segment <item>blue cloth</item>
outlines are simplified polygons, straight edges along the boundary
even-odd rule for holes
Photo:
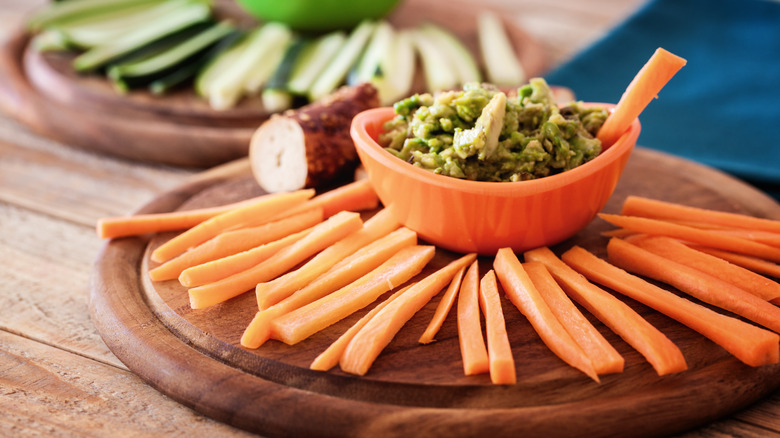
[[[760,187],[780,201],[780,2],[765,0],[652,0],[594,44],[544,77],[549,84],[571,87],[579,100],[616,103],[631,80],[657,48],[661,47],[686,59],[688,63],[670,81],[639,117],[643,128],[638,141],[639,145],[667,152],[720,169]]]

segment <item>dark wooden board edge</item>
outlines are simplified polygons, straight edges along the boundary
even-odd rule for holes
[[[627,432],[618,426],[631,424],[631,436],[651,436],[676,433],[710,422],[743,408],[765,396],[780,385],[780,376],[777,365],[755,369],[723,362],[699,370],[698,378],[711,383],[697,387],[697,403],[669,412],[669,406],[677,406],[689,396],[687,387],[663,384],[630,399],[622,397],[580,401],[564,405],[546,405],[509,408],[463,409],[456,406],[428,407],[401,406],[378,402],[367,403],[323,394],[315,387],[295,386],[259,377],[201,350],[197,342],[181,338],[162,322],[139,291],[142,287],[139,271],[148,243],[144,238],[115,239],[105,244],[96,262],[90,298],[91,315],[106,344],[128,367],[160,391],[206,415],[237,427],[271,436],[315,435],[320,436],[484,436],[490,434],[500,436],[620,436]],[[764,217],[780,218],[780,206],[770,198],[722,173],[663,154],[639,148],[635,154],[650,157],[655,165],[673,166],[691,179],[716,182],[718,192],[734,200],[736,210]],[[144,212],[167,211],[177,208],[204,188],[226,180],[233,172],[216,172],[157,199],[143,208]],[[723,381],[744,381],[737,392]],[[571,414],[562,422],[557,414],[562,408]],[[730,401],[727,405],[708,402],[724,398]],[[635,406],[642,411],[619,409],[627,404]]]
[[[247,156],[249,143],[254,128],[228,128],[204,126],[184,126],[161,119],[146,119],[141,121],[104,111],[94,111],[76,106],[67,106],[41,96],[29,82],[24,72],[22,59],[30,37],[23,29],[18,29],[0,47],[0,77],[5,78],[0,83],[0,110],[37,133],[62,143],[87,150],[137,161],[197,168],[210,167]]]

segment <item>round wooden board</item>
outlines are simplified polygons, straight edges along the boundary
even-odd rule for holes
[[[545,347],[526,320],[505,298],[502,303],[517,367],[518,384],[508,386],[492,386],[487,375],[463,376],[454,315],[447,318],[435,343],[420,346],[417,342],[438,302],[438,296],[408,322],[364,377],[351,376],[336,369],[326,373],[308,370],[309,363],[364,312],[355,315],[293,347],[271,340],[256,351],[240,348],[239,337],[257,309],[252,292],[206,310],[190,310],[186,290],[173,281],[152,284],[147,278],[150,251],[171,235],[161,235],[150,239],[126,238],[108,241],[97,258],[91,292],[90,313],[107,346],[134,372],[167,395],[214,419],[268,436],[626,436],[651,436],[675,433],[721,418],[762,398],[780,385],[780,365],[752,368],[741,363],[712,342],[672,320],[633,301],[624,300],[675,342],[685,355],[690,370],[660,378],[637,352],[588,314],[596,326],[627,360],[624,373],[603,376],[600,385],[562,362]],[[616,213],[627,195],[634,194],[722,210],[780,219],[780,205],[756,190],[716,170],[638,147],[605,211]],[[245,160],[209,171],[180,189],[161,196],[142,208],[141,212],[161,212],[227,202],[259,194]],[[577,243],[604,257],[606,240],[598,234],[611,226],[596,218],[585,230],[553,249],[559,253]],[[456,256],[439,250],[427,272]],[[481,272],[488,270],[491,260],[482,259]]]
[[[236,108],[225,111],[214,111],[189,88],[160,97],[140,89],[121,96],[102,77],[79,75],[71,67],[72,54],[51,52],[42,54],[30,48],[30,36],[21,26],[0,47],[0,76],[6,79],[0,83],[0,109],[41,134],[70,145],[97,152],[145,162],[191,167],[210,167],[246,156],[252,132],[269,116],[258,98],[244,99]],[[398,28],[410,27],[424,21],[432,21],[451,29],[473,52],[477,53],[476,15],[479,5],[467,2],[459,3],[446,0],[405,0],[388,18]],[[504,20],[508,32],[529,75],[541,75],[547,66],[547,60],[542,46],[511,22]],[[230,16],[245,26],[255,24],[230,0],[217,0],[217,13],[221,16]],[[418,71],[413,91],[424,91],[422,72]]]

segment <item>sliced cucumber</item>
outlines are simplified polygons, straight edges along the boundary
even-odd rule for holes
[[[234,42],[231,46],[211,60],[198,74],[195,80],[194,87],[197,94],[203,98],[208,99],[210,90],[214,81],[236,63],[251,42],[248,34],[244,34],[243,36]]]
[[[234,45],[243,35],[242,30],[234,29],[215,44],[204,52],[199,55],[197,59],[187,63],[169,74],[157,79],[150,83],[149,90],[154,94],[162,94],[179,85],[195,77],[207,64]]]
[[[115,65],[127,65],[139,63],[158,56],[182,44],[202,31],[215,24],[211,19],[195,23],[147,44],[141,46],[106,63],[100,70],[107,74],[110,69]]]
[[[287,90],[281,89],[273,89],[265,88],[262,92],[261,97],[264,109],[270,113],[280,112],[290,108],[292,106],[293,98],[291,94]]]
[[[211,25],[206,28],[195,33],[181,43],[156,55],[134,63],[114,65],[109,68],[108,75],[114,82],[116,87],[121,91],[127,91],[128,89],[147,85],[153,81],[172,73],[183,65],[195,60],[199,54],[207,50],[236,29],[230,21],[224,21],[219,23]]]
[[[287,88],[288,82],[294,67],[301,54],[309,42],[305,38],[297,37],[287,46],[283,57],[262,92],[261,98],[265,109],[270,112],[279,112],[292,107],[292,96]]]
[[[363,53],[348,80],[348,85],[356,85],[364,82],[368,82],[378,76],[381,76],[380,65],[382,59],[387,56],[395,36],[395,29],[386,21],[382,20],[377,23],[370,39],[367,44]]]
[[[211,16],[211,11],[209,7],[201,3],[192,3],[182,8],[156,18],[144,26],[126,34],[121,38],[93,48],[83,53],[74,59],[73,63],[75,70],[84,72],[95,70],[139,48],[147,45],[168,35],[173,34],[197,23],[209,20]]]
[[[413,37],[409,30],[401,30],[396,33],[387,55],[380,61],[380,70],[383,76],[373,78],[372,82],[378,90],[381,105],[389,105],[409,95],[411,91],[416,67],[414,45],[412,39]]]
[[[518,86],[526,81],[526,74],[511,43],[501,20],[495,13],[483,10],[478,17],[478,38],[488,80],[492,83],[499,86]]]
[[[364,20],[353,30],[337,55],[328,65],[315,81],[309,91],[309,100],[314,101],[319,99],[329,94],[339,86],[344,81],[349,70],[359,57],[372,33],[377,22],[368,20]]]
[[[69,45],[82,49],[92,48],[120,38],[125,34],[145,25],[161,15],[166,15],[193,2],[193,0],[170,0],[159,3],[146,3],[135,6],[92,16],[65,24],[51,27],[62,32]]]
[[[464,46],[462,42],[449,31],[433,23],[427,23],[420,26],[420,30],[428,35],[449,60],[448,65],[456,72],[459,84],[464,84],[470,82],[481,82],[482,78],[476,61],[469,49]]]
[[[430,35],[418,29],[415,29],[413,40],[422,61],[423,70],[427,88],[429,92],[434,92],[452,89],[456,87],[458,83],[458,77],[453,69],[448,68],[448,59],[438,46]]]
[[[292,37],[292,30],[284,24],[269,22],[252,32],[247,38],[246,45],[240,52],[233,63],[228,65],[222,72],[215,76],[205,91],[211,106],[216,109],[221,110],[233,107],[243,95],[247,78],[251,75],[253,69],[265,62],[264,58],[276,48],[287,45]]]
[[[313,42],[305,47],[296,63],[288,83],[287,87],[290,92],[297,95],[306,95],[314,82],[341,48],[347,39],[346,33],[342,31],[335,31],[318,38]]]
[[[246,79],[244,86],[245,92],[249,95],[257,95],[265,85],[271,80],[274,73],[279,67],[283,60],[294,37],[292,34],[285,42],[273,47],[269,47],[268,51],[264,57],[262,62],[254,66]]]
[[[69,43],[64,33],[56,29],[47,29],[35,35],[31,41],[31,45],[35,50],[43,52],[44,51],[68,50],[72,47]]]
[[[66,24],[107,13],[120,13],[127,9],[133,8],[142,5],[159,3],[161,0],[71,0],[51,3],[34,14],[28,21],[28,27],[33,31],[38,31],[51,26]]]

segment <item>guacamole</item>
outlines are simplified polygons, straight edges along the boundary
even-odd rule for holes
[[[559,107],[554,100],[553,93],[543,78],[535,78],[509,95],[489,84],[469,83],[461,90],[441,92],[436,94],[416,94],[394,104],[396,117],[386,123],[379,140],[387,151],[412,164],[439,174],[471,180],[500,182],[528,180],[543,177],[574,168],[596,157],[601,152],[601,145],[595,134],[604,122],[608,114],[606,108],[596,107],[585,108],[579,101]]]

